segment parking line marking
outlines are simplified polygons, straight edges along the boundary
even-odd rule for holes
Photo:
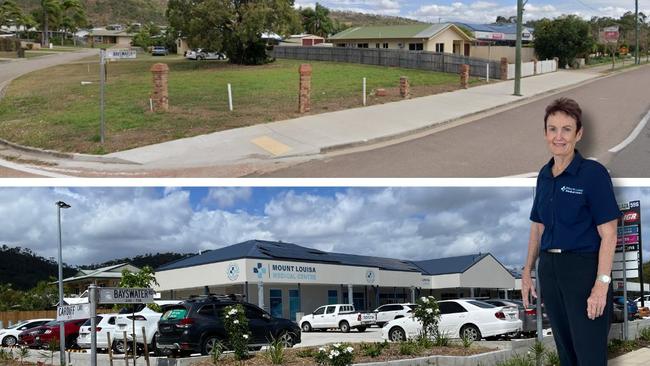
[[[251,142],[263,149],[267,151],[276,156],[282,155],[286,153],[292,149],[288,146],[268,136],[262,136],[251,140]]]

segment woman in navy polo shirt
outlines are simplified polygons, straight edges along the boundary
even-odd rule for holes
[[[527,260],[522,276],[522,298],[527,307],[529,294],[537,298],[531,277],[531,272],[539,256],[539,277],[542,300],[550,320],[555,341],[562,366],[607,366],[607,339],[612,311],[611,269],[616,245],[617,218],[621,215],[613,192],[611,179],[605,167],[596,161],[584,159],[574,147],[583,135],[580,106],[573,100],[561,97],[547,107],[544,122],[545,140],[553,157],[541,170],[538,176],[534,202],[530,217],[532,222],[529,239]]]

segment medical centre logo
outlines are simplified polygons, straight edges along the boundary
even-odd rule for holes
[[[566,193],[573,194],[582,195],[584,192],[585,191],[581,188],[575,188],[567,186],[562,186],[561,189],[561,191]]]

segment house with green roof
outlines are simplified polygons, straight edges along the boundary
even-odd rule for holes
[[[474,40],[457,26],[451,23],[442,23],[438,24],[424,24],[389,26],[355,27],[347,29],[330,37],[328,41],[339,47],[397,49],[416,51],[425,51],[450,53],[468,56],[470,55],[470,47]]]

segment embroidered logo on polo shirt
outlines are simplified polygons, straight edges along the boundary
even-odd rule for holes
[[[562,186],[561,189],[562,192],[573,194],[582,195],[584,190],[580,188],[575,188],[567,186]]]

